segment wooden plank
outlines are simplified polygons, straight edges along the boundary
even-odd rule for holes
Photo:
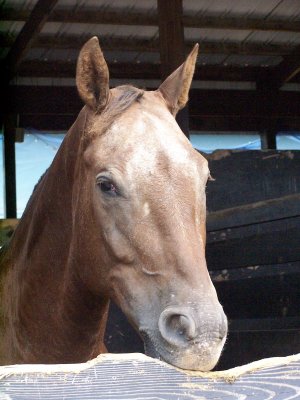
[[[274,267],[275,271],[269,275],[263,271],[267,267],[258,265],[251,267],[254,270],[261,271],[256,274],[249,267],[248,276],[238,280],[238,274],[232,279],[231,269],[224,269],[217,274],[214,283],[220,301],[224,308],[226,314],[230,320],[277,318],[298,317],[300,306],[300,294],[299,290],[300,280],[300,262],[298,262],[274,266],[270,264],[269,268]]]
[[[146,12],[139,12],[132,10],[118,10],[111,7],[107,7],[100,9],[79,9],[70,11],[64,8],[58,8],[53,11],[49,18],[49,22],[60,22],[97,24],[122,25],[149,26],[157,26],[158,17],[156,11]],[[183,22],[185,27],[217,29],[268,31],[300,32],[300,22],[297,20],[271,19],[237,16],[239,17],[188,15],[183,15]],[[11,7],[5,7],[2,11],[1,19],[12,21],[24,21],[28,19],[29,13],[27,10],[21,10]]]
[[[230,269],[226,269],[226,265],[223,269],[215,270],[209,270],[212,281],[216,284],[224,282],[231,282],[237,285],[244,280],[253,280],[257,279],[262,280],[269,280],[274,277],[280,278],[282,281],[285,275],[291,276],[300,274],[300,260],[295,262],[291,262],[279,264],[262,265],[258,265],[243,267],[239,267]]]
[[[0,382],[1,394],[3,398],[15,399],[30,398],[31,400],[43,398],[52,399],[86,398],[93,399],[169,399],[219,399],[228,400],[234,398],[244,399],[250,396],[257,399],[288,399],[300,397],[300,355],[262,360],[227,371],[208,373],[185,372],[174,368],[161,361],[155,360],[140,354],[113,355],[107,354],[85,364],[61,365],[29,365],[0,367],[0,374],[3,378]]]
[[[210,155],[205,155],[209,162],[210,171],[215,181],[207,183],[207,204],[209,212],[240,206],[248,204],[300,193],[300,151],[226,151],[218,151]]]
[[[261,331],[229,331],[229,336],[217,367],[219,369],[230,368],[236,365],[241,365],[263,358],[278,356],[285,356],[292,354],[299,353],[300,349],[300,340],[299,342],[300,329],[296,330],[283,330]],[[298,399],[297,394],[295,399]]]
[[[15,74],[20,63],[28,51],[38,34],[41,30],[49,15],[56,4],[58,0],[38,0],[35,5],[30,15],[13,44],[7,55],[5,62],[7,68],[6,71],[6,75],[10,78]]]
[[[284,196],[274,199],[256,202],[209,213],[207,217],[207,229],[209,232],[218,230],[244,226],[254,224],[280,219],[300,216],[300,193]]]
[[[300,237],[300,216],[296,217],[288,218],[241,227],[224,229],[207,233],[207,242],[206,255],[208,264],[212,270],[225,268],[227,269],[239,267],[267,264],[277,264],[291,262],[300,261],[299,249]]]
[[[300,317],[287,317],[283,318],[271,318],[249,319],[234,320],[230,321],[230,332],[263,332],[261,331],[267,332],[272,331],[270,332],[279,331],[290,331],[295,330],[300,332]]]

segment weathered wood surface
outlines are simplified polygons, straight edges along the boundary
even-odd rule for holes
[[[207,222],[207,261],[209,270],[219,270],[252,266],[275,265],[299,262],[300,246],[300,151],[256,151],[244,152],[223,150],[207,156],[212,176],[217,179],[207,185],[207,201],[209,212]]]
[[[160,361],[152,359],[140,354],[113,355],[107,353],[85,364],[61,365],[33,365],[0,367],[0,399],[20,400],[25,399],[103,399],[107,400],[112,399],[166,399],[170,400],[181,399],[215,400],[248,399],[262,400],[267,399],[300,399],[300,354],[288,357],[266,359],[244,366],[221,372],[203,373],[185,372],[174,368]]]
[[[300,193],[292,194],[293,195],[282,196],[278,198],[261,201],[224,209],[208,214],[207,219],[207,228],[208,232],[221,230],[227,228],[239,227],[243,226],[271,221],[278,219],[289,218],[300,216]]]
[[[211,173],[215,181],[208,183],[207,190],[207,204],[209,212],[217,211],[233,207],[269,200],[300,193],[300,151],[293,150],[289,151],[237,151],[223,150],[205,156],[208,160]]]

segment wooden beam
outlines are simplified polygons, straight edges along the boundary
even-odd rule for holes
[[[294,193],[292,194],[286,195],[270,199],[257,201],[242,205],[219,210],[208,214],[207,219],[207,230],[208,232],[233,228],[254,224],[262,223],[277,219],[290,218],[300,216],[300,193]]]
[[[133,10],[129,12],[107,7],[93,10],[82,9],[71,11],[65,8],[58,8],[53,11],[49,17],[49,22],[101,24],[118,25],[158,26],[158,16],[156,12],[138,12]],[[183,15],[182,20],[185,27],[209,29],[220,29],[260,31],[272,31],[295,32],[300,32],[300,21],[281,20],[247,17],[202,16],[192,15]],[[26,21],[30,13],[26,10],[19,10],[15,8],[3,8],[1,16],[2,20],[17,21]]]
[[[162,81],[183,63],[185,56],[184,31],[182,19],[183,11],[182,0],[171,0],[167,2],[164,0],[157,0],[158,17],[159,27],[159,42],[161,66],[161,77]],[[180,127],[187,137],[189,137],[189,123],[188,106],[178,112],[176,119]]]
[[[276,264],[300,261],[298,248],[300,239],[300,233],[299,229],[300,223],[300,216],[290,218],[284,218],[272,221],[227,229],[209,232],[207,235],[206,260],[211,269],[228,269],[242,267],[259,265]]]
[[[78,112],[83,103],[80,100],[75,86],[11,86],[8,95],[11,100],[10,105],[6,101],[5,106],[9,107],[8,112],[23,113],[48,114],[50,109],[52,114],[72,114]],[[198,89],[192,89],[190,92],[190,108],[192,117],[210,117],[225,116],[259,118],[263,118],[265,115],[259,104],[260,100],[259,94],[255,91],[247,90],[220,90]],[[300,92],[291,92],[279,91],[277,99],[271,114],[267,118],[282,118],[286,117],[295,118],[300,118],[299,104],[300,100]]]
[[[163,0],[157,0],[159,28],[159,43],[161,66],[161,76],[163,80],[178,67],[184,60],[185,55],[184,36],[182,17],[183,13],[182,0],[172,0],[167,2]]]
[[[20,115],[20,126],[25,127],[33,127],[38,130],[45,131],[43,130],[58,131],[65,131],[67,132],[77,118],[78,112],[73,114],[50,114],[52,113],[37,114],[25,113]]]
[[[189,116],[189,125],[191,131],[201,131],[217,133],[221,131],[234,132],[238,133],[243,132],[258,132],[260,125],[260,118],[227,115],[221,116],[215,115],[206,115],[194,117],[191,113]],[[66,114],[62,113],[56,114],[47,113],[39,114],[33,114],[28,112],[20,115],[20,126],[25,127],[34,127],[41,130],[68,130],[76,119],[78,112],[72,114],[68,113]],[[281,130],[290,131],[300,130],[300,117],[295,117],[285,116],[280,119],[281,126],[280,124]]]
[[[271,114],[266,117],[263,112],[263,108],[259,107],[260,99],[256,91],[228,90],[215,90],[191,89],[189,105],[190,109],[189,121],[191,130],[206,131],[258,131],[262,125],[262,121],[275,120],[280,130],[300,130],[300,113],[299,108],[300,92],[289,92],[279,91],[278,98]],[[20,127],[33,126],[40,129],[68,129],[74,121],[82,106],[75,87],[26,86],[12,86],[6,97],[11,101],[5,102],[6,112],[20,113]]]
[[[285,276],[300,276],[300,261],[295,262],[291,262],[284,264],[277,264],[259,265],[252,267],[246,267],[236,268],[228,270],[220,269],[222,270],[209,271],[210,276],[212,280],[219,289],[223,286],[224,290],[224,284],[230,280],[233,285],[238,282],[247,281],[251,280],[252,282],[260,280],[267,280],[271,278],[279,278]],[[259,317],[259,312],[257,316],[257,311],[260,311],[261,309],[257,310],[253,309],[253,317]],[[242,315],[236,315],[236,312],[234,312],[235,318],[242,318]],[[242,310],[239,311],[242,313]],[[300,324],[299,327],[300,330]]]
[[[14,76],[17,70],[20,63],[25,56],[34,41],[41,30],[44,24],[47,20],[50,13],[56,4],[58,0],[39,0],[35,5],[27,21],[21,30],[8,53],[5,61],[6,73],[7,77],[10,78]]]
[[[197,80],[230,81],[257,81],[261,75],[265,75],[266,70],[271,72],[272,68],[246,66],[248,67],[209,65],[205,66],[197,65],[193,81]],[[27,77],[55,77],[59,78],[64,77],[74,78],[76,69],[76,62],[56,61],[26,60],[19,66],[18,76]],[[109,64],[110,76],[115,79],[160,79],[160,64],[144,63],[134,63],[112,62],[107,64]]]
[[[192,41],[185,41],[185,50],[190,50],[197,41],[200,43],[200,50],[201,54],[214,54],[237,55],[251,55],[274,56],[283,56],[288,55],[294,50],[294,46],[283,44],[257,43],[247,42],[243,43],[231,42],[205,41],[196,39]],[[122,37],[101,36],[100,41],[101,47],[107,51],[118,51],[148,52],[159,52],[159,40],[155,39],[134,38]],[[79,49],[90,37],[90,35],[86,36],[82,35],[65,35],[58,38],[54,36],[42,34],[36,39],[32,45],[33,48],[60,49]],[[6,34],[0,34],[0,42],[3,47],[8,47],[12,45],[14,38]],[[300,49],[297,49],[296,55],[300,53]]]
[[[271,77],[272,83],[274,87],[279,88],[286,83],[290,82],[294,78],[300,73],[300,46],[297,46],[292,52],[284,57],[282,61],[274,70]]]
[[[265,222],[262,215],[265,210],[267,220],[277,219],[280,220],[280,207],[284,208],[286,199],[286,207],[282,212],[282,218],[290,219],[298,213],[299,209],[299,205],[295,204],[292,195],[300,194],[300,152],[296,150],[286,151],[276,151],[272,150],[263,152],[259,151],[239,152],[232,150],[218,155],[210,154],[206,156],[210,166],[211,175],[217,180],[208,183],[207,188],[207,205],[209,213],[217,212],[223,209],[225,214],[230,215],[224,210],[236,207],[242,207],[240,210],[240,216],[236,215],[236,219],[244,220],[244,222],[235,226],[249,225],[249,220],[247,214],[247,205],[252,204],[256,210],[252,212],[252,216],[255,216],[254,223],[258,222],[260,223]],[[218,230],[226,227],[214,223],[213,229]],[[228,191],[228,182],[231,182],[230,191]],[[292,196],[283,200],[282,196]],[[261,216],[257,215],[261,209]],[[223,217],[219,214],[221,222]],[[272,205],[271,199],[275,199]],[[266,202],[263,206],[261,202]],[[238,214],[237,208],[235,213]],[[274,207],[272,212],[271,207]]]

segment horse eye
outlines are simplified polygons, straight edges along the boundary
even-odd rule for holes
[[[118,194],[116,186],[110,181],[106,180],[101,180],[103,181],[98,182],[98,185],[100,189],[103,193],[108,194],[112,196],[116,196]]]

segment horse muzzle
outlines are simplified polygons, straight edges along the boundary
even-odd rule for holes
[[[149,332],[142,334],[144,339],[146,354],[153,357],[162,359],[167,362],[179,368],[204,371],[212,370],[218,361],[227,336],[227,319],[220,305],[217,311],[195,312],[194,308],[172,306],[165,309],[161,314],[158,321],[158,332]]]

